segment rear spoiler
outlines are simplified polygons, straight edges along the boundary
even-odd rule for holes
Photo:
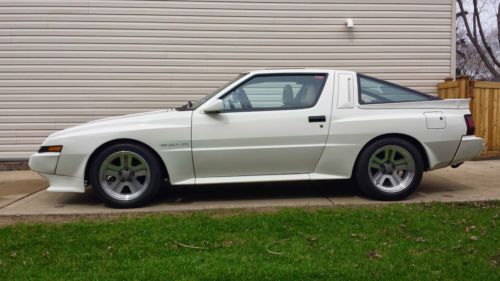
[[[370,109],[469,109],[470,99],[446,99],[442,100],[438,99],[439,100],[435,100],[412,102],[401,102],[391,103],[369,104],[365,104],[359,105],[358,104],[359,108]]]

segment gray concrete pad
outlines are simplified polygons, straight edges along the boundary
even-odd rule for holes
[[[0,195],[3,201],[0,201],[0,215],[69,215],[92,214],[107,214],[133,212],[158,212],[237,208],[250,208],[347,205],[380,204],[390,204],[390,202],[382,202],[370,200],[357,194],[349,181],[321,181],[311,182],[236,184],[174,187],[164,192],[149,206],[136,209],[113,209],[105,207],[96,197],[91,190],[84,194],[62,193],[49,193],[43,189],[47,184],[43,179],[34,173],[28,171],[0,172]],[[426,173],[421,185],[415,194],[400,203],[443,201],[467,201],[500,200],[500,160],[467,162],[457,169],[447,168]]]
[[[45,189],[48,185],[48,183],[36,173],[31,171],[0,171],[0,208],[2,208],[36,192]]]

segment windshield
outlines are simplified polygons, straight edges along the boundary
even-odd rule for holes
[[[193,110],[195,109],[210,99],[222,90],[242,77],[248,74],[249,73],[242,73],[237,76],[231,80],[227,82],[209,94],[194,102],[189,101],[184,105],[178,108],[180,110]]]

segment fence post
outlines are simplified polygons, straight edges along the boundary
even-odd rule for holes
[[[462,75],[458,76],[456,80],[457,80],[459,88],[459,97],[457,98],[470,98],[472,97],[470,89],[469,77],[465,75]]]

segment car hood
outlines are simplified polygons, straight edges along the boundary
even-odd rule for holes
[[[102,119],[92,121],[56,132],[47,137],[51,140],[86,134],[111,134],[130,131],[149,127],[166,126],[179,123],[179,119],[183,120],[182,123],[186,123],[186,119],[190,119],[192,111],[178,111],[174,109],[166,109],[164,110],[160,110],[142,113],[133,114]]]
[[[175,111],[175,109],[167,109],[163,110],[159,110],[147,112],[131,114],[119,116],[110,117],[101,119],[93,120],[81,125],[81,126],[90,125],[96,125],[110,123],[114,123],[127,122],[131,121],[148,120],[150,116],[151,117],[168,112]]]

